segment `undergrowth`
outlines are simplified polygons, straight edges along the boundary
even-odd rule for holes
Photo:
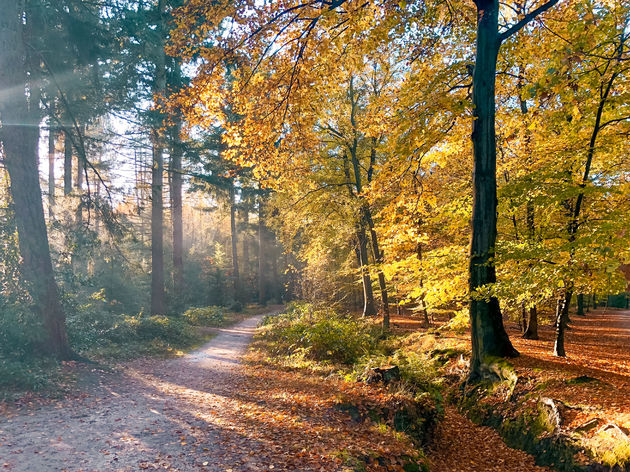
[[[110,360],[128,359],[145,355],[172,356],[201,345],[212,336],[211,331],[203,328],[223,327],[239,321],[255,310],[247,310],[243,313],[227,312],[224,308],[215,306],[203,307],[191,307],[180,315],[151,315],[141,312],[134,314],[117,313],[118,306],[107,299],[102,289],[94,293],[82,304],[66,303],[68,337],[72,348],[83,357],[106,363]],[[0,321],[0,400],[16,398],[27,392],[37,392],[55,395],[60,386],[63,375],[61,365],[40,350],[43,338],[41,324],[36,316],[22,304],[5,305]]]

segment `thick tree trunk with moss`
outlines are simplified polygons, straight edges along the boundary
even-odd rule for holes
[[[0,136],[6,165],[10,178],[10,187],[22,261],[21,269],[33,301],[33,308],[42,320],[45,331],[44,350],[51,355],[63,360],[71,359],[73,355],[68,343],[65,324],[65,316],[59,297],[51,259],[38,172],[39,114],[39,95],[30,89],[30,104],[27,98],[26,90],[27,76],[26,72],[27,56],[23,40],[24,14],[18,7],[20,3],[13,0],[0,0],[0,86],[0,90],[12,90],[16,93],[9,94],[0,101]]]
[[[473,80],[473,95],[474,115],[472,136],[473,148],[473,210],[469,268],[470,310],[472,333],[472,354],[470,372],[471,381],[484,376],[484,364],[488,357],[511,357],[519,355],[509,339],[504,327],[498,299],[494,296],[484,297],[476,297],[478,289],[491,289],[496,281],[496,273],[494,261],[497,230],[496,147],[495,122],[495,81],[497,58],[500,45],[500,38],[498,34],[498,20],[499,4],[498,0],[476,0],[478,13],[476,59]]]

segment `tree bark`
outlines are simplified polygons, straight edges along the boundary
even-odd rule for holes
[[[151,313],[155,315],[165,315],[164,259],[163,242],[163,184],[164,120],[161,116],[154,125],[151,132],[152,146],[152,178],[151,187],[152,191],[151,226],[151,253],[152,257],[151,266],[152,270],[151,293]],[[164,94],[166,90],[166,59],[164,49],[165,39],[164,22],[165,4],[164,0],[157,0],[157,12],[159,16],[156,31],[158,40],[155,46],[155,73],[153,87],[154,99],[157,103],[159,96]]]
[[[265,268],[265,260],[264,253],[265,255],[264,232],[264,214],[263,199],[262,195],[259,195],[258,200],[258,254],[258,300],[260,305],[265,305],[267,301],[265,287],[265,278],[264,274]]]
[[[566,317],[564,316],[566,297],[563,297],[557,301],[556,314],[556,337],[554,345],[554,356],[562,357],[566,357],[565,346],[565,339]]]
[[[244,280],[248,281],[247,286],[247,291],[249,295],[250,283],[249,284],[250,276],[250,255],[249,248],[250,250],[249,231],[249,206],[244,206],[242,213],[242,252],[243,256],[242,258],[243,262],[242,266],[242,275]]]
[[[21,269],[26,280],[36,314],[42,319],[46,337],[42,348],[49,354],[63,360],[74,358],[68,343],[65,324],[65,315],[59,297],[51,259],[38,172],[39,114],[39,99],[34,87],[29,88],[31,103],[27,99],[26,89],[27,79],[27,56],[24,43],[23,24],[24,12],[17,7],[22,4],[13,0],[0,0],[0,86],[0,90],[15,90],[0,101],[0,135],[7,169],[10,177],[10,186],[22,260]]]
[[[470,372],[470,380],[476,380],[484,375],[484,364],[489,356],[508,357],[518,356],[518,352],[512,345],[504,327],[498,299],[493,295],[487,298],[476,298],[475,293],[481,288],[490,288],[496,281],[496,271],[494,261],[497,231],[496,146],[495,123],[495,82],[497,58],[500,45],[500,38],[498,32],[498,18],[499,4],[498,0],[476,0],[478,14],[477,29],[476,62],[473,77],[473,94],[474,116],[472,133],[473,151],[473,207],[469,270],[470,308],[472,344],[472,354]]]
[[[64,132],[64,195],[69,195],[72,191],[72,168],[73,146],[70,131],[66,130]]]
[[[50,218],[52,218],[54,213],[55,199],[55,141],[56,131],[53,125],[53,117],[51,113],[49,121],[48,151],[48,213]]]
[[[152,170],[152,180],[151,187],[152,191],[151,220],[151,273],[152,277],[151,284],[151,313],[155,315],[163,315],[165,311],[164,272],[163,231],[163,145],[161,133],[155,128],[152,132],[153,159]]]
[[[231,239],[233,277],[234,299],[240,301],[242,297],[238,259],[238,235],[236,223],[236,206],[234,181],[230,182],[229,194],[230,202],[230,217]]]
[[[372,284],[368,269],[369,262],[367,245],[368,243],[365,228],[359,223],[357,229],[358,246],[360,261],[360,265],[363,289],[364,299],[363,316],[367,317],[376,316],[377,312],[373,293]]]
[[[421,291],[420,299],[421,311],[423,315],[424,319],[424,327],[429,329],[430,323],[429,316],[424,291],[424,281],[422,275],[421,276],[419,282],[420,287]],[[423,256],[422,247],[422,243],[417,244],[416,252],[419,264],[422,265]],[[423,273],[421,270],[421,274]]]
[[[524,339],[539,340],[538,327],[538,321],[537,306],[531,306],[528,311],[527,321],[526,324],[525,331],[523,335]]]
[[[577,296],[577,309],[576,314],[579,316],[584,316],[585,312],[584,301],[584,295],[580,292]]]
[[[173,286],[176,294],[182,294],[184,283],[183,246],[183,220],[182,197],[182,145],[180,137],[181,127],[181,120],[172,129],[171,149],[170,153],[171,157],[170,164],[171,186],[170,190],[172,221],[173,241]]]

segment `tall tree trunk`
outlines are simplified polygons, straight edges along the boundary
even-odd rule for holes
[[[260,305],[265,305],[267,301],[265,287],[265,252],[264,229],[264,214],[263,199],[262,195],[259,195],[258,212],[258,282],[258,300]]]
[[[388,330],[390,326],[390,316],[388,296],[388,291],[385,277],[381,266],[384,261],[384,256],[383,252],[380,248],[378,241],[378,236],[376,232],[374,223],[369,205],[365,203],[364,210],[370,233],[375,261],[377,265],[377,274],[383,307],[383,329]],[[372,180],[373,171],[376,163],[376,156],[377,138],[373,137],[371,140],[370,163],[367,174],[368,185]]]
[[[64,195],[69,195],[72,191],[72,167],[73,147],[71,135],[69,130],[65,130],[64,133]]]
[[[230,182],[229,194],[230,202],[230,218],[231,240],[233,275],[234,291],[234,299],[240,301],[242,297],[238,259],[238,235],[236,223],[236,203],[234,182]]]
[[[585,312],[584,299],[584,294],[580,293],[577,296],[577,309],[576,314],[579,316],[584,316]]]
[[[80,147],[76,154],[76,178],[75,182],[76,186],[76,192],[79,198],[79,201],[76,210],[76,221],[79,226],[83,220],[83,183],[85,167],[85,161],[82,159]],[[77,142],[79,142],[81,138],[77,138]]]
[[[151,272],[152,276],[151,289],[151,314],[165,314],[164,271],[163,228],[163,143],[161,133],[155,129],[152,132],[153,161],[152,170],[152,180],[151,187],[152,191],[151,220]]]
[[[554,355],[560,357],[566,357],[565,346],[565,337],[566,319],[564,315],[566,298],[565,296],[557,301],[556,314],[556,337],[554,345]]]
[[[36,87],[30,87],[30,108],[26,93],[27,73],[27,56],[24,43],[23,24],[24,12],[17,7],[22,4],[13,0],[0,0],[0,86],[0,90],[14,90],[0,101],[0,135],[7,169],[10,177],[10,186],[22,260],[21,270],[28,283],[28,290],[33,300],[34,310],[43,321],[46,337],[43,348],[50,354],[60,359],[71,359],[73,355],[68,343],[65,325],[65,315],[59,297],[51,259],[38,172],[39,114],[39,97]]]
[[[366,204],[364,207],[364,213],[370,234],[374,258],[377,265],[377,274],[383,307],[383,329],[387,331],[390,327],[390,316],[387,285],[384,274],[381,267],[384,259],[383,254],[379,246],[378,237],[376,232],[374,223],[369,206]]]
[[[534,340],[539,340],[538,327],[538,315],[536,306],[531,306],[528,311],[527,322],[526,321],[525,331],[522,338]]]
[[[180,137],[181,127],[181,122],[179,119],[177,123],[172,129],[170,159],[170,166],[171,186],[170,190],[172,221],[173,241],[173,286],[176,294],[181,294],[184,286],[183,242],[182,174],[182,145]]]
[[[508,357],[517,356],[518,352],[512,345],[504,327],[498,299],[494,297],[478,299],[475,295],[478,289],[491,286],[496,282],[496,272],[494,260],[497,231],[496,148],[495,121],[495,82],[497,58],[500,45],[500,38],[498,34],[498,20],[499,4],[498,0],[475,0],[478,12],[477,27],[476,61],[473,77],[473,97],[474,115],[472,135],[473,149],[473,207],[469,273],[470,305],[472,352],[470,375],[472,381],[484,376],[484,364],[489,356]]]
[[[152,257],[151,266],[152,270],[151,297],[151,314],[164,314],[166,310],[165,303],[163,233],[163,162],[164,140],[163,130],[164,120],[160,118],[151,132],[153,155],[151,188],[152,192],[151,227],[151,251]],[[164,17],[165,7],[164,0],[158,0],[157,9],[159,17],[157,31],[158,40],[156,45],[155,66],[155,74],[153,88],[155,100],[166,91],[166,71],[164,45],[165,40],[164,23]]]
[[[420,303],[421,311],[423,315],[424,321],[424,327],[427,328],[430,326],[430,322],[429,317],[427,305],[425,298],[424,287],[424,282],[422,274],[419,281],[420,290],[421,288]],[[416,252],[418,260],[420,267],[421,267],[423,259],[422,243],[417,244]],[[421,268],[421,274],[423,273]]]
[[[246,281],[250,280],[250,256],[249,249],[250,245],[249,236],[249,207],[245,205],[241,212],[242,214],[242,259],[243,263],[241,273],[242,271],[242,279]],[[247,291],[249,295],[250,284],[247,282]]]
[[[49,121],[48,151],[48,213],[50,218],[52,218],[54,213],[55,199],[55,141],[56,131],[53,125],[53,117],[51,113]]]
[[[364,226],[358,223],[357,231],[359,255],[360,255],[360,264],[362,280],[364,299],[363,316],[377,316],[377,311],[373,293],[372,284],[368,268],[369,262],[367,245],[368,243],[366,232]]]

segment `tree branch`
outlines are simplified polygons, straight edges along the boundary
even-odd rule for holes
[[[551,8],[559,2],[559,0],[549,0],[537,8],[531,11],[527,14],[519,21],[513,25],[505,31],[499,35],[499,41],[502,42],[518,32],[519,31],[538,16]]]

